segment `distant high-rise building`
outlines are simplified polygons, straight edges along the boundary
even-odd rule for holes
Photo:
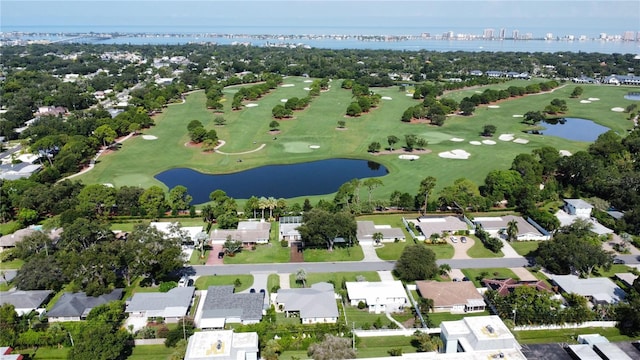
[[[505,39],[506,35],[506,30],[505,28],[501,28],[500,31],[499,38],[501,39]]]
[[[483,36],[483,38],[488,39],[493,39],[494,37],[494,29],[490,29],[490,28],[488,29],[484,29]]]
[[[533,34],[531,33],[527,33],[524,35],[524,39],[529,40],[533,39]]]
[[[520,37],[519,30],[515,29],[516,30],[513,30],[512,34],[512,38],[515,39],[519,39]]]
[[[633,31],[625,31],[623,34],[622,40],[627,41],[634,41],[635,39],[635,35]]]
[[[605,39],[607,38],[607,34],[605,33],[600,33],[599,38],[601,39]]]
[[[547,33],[545,36],[545,40],[552,40],[553,38],[553,34],[551,33]]]

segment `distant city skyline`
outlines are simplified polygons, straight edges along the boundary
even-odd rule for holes
[[[424,0],[420,1],[306,0],[273,1],[269,0],[213,0],[209,1],[147,0],[86,0],[82,1],[56,0],[3,0],[0,4],[0,32],[34,28],[63,30],[81,27],[98,31],[113,29],[152,27],[153,31],[186,28],[196,31],[212,31],[217,28],[280,28],[300,31],[311,30],[352,29],[423,29],[422,32],[450,31],[458,33],[480,33],[492,28],[494,37],[498,37],[503,33],[510,38],[516,30],[519,34],[534,33],[539,38],[550,32],[556,36],[573,35],[577,37],[581,35],[595,36],[601,33],[622,35],[626,32],[640,32],[640,1],[602,0],[595,1],[573,0],[552,1],[476,0],[458,1]]]

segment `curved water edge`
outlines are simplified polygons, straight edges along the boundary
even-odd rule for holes
[[[542,130],[537,130],[527,131],[527,133],[538,135],[549,135],[575,141],[592,142],[596,140],[598,136],[610,130],[610,129],[587,119],[566,117],[567,118],[557,118],[544,120],[541,124],[546,129]]]
[[[640,101],[640,92],[631,92],[624,96],[625,99],[630,100],[636,101]]]
[[[225,191],[228,196],[239,199],[247,199],[253,196],[261,197],[288,198],[303,196],[322,195],[336,192],[341,185],[355,178],[359,179],[384,176],[389,173],[386,167],[376,162],[365,160],[343,159],[330,159],[324,160],[284,165],[269,165],[230,174],[206,174],[187,168],[174,168],[158,174],[153,177],[162,182],[170,189],[178,185],[185,186],[193,199],[193,203],[198,204],[208,202],[210,193],[219,189]]]

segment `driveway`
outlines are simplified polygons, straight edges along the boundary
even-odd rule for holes
[[[393,276],[391,271],[379,271],[377,272],[380,278],[380,281],[393,281],[395,280]]]
[[[503,248],[501,250],[505,256],[502,257],[507,258],[523,258],[522,256],[518,254],[506,240],[500,238],[500,240],[503,244]]]
[[[373,241],[364,241],[359,243],[363,251],[364,257],[362,261],[369,262],[381,261],[376,252],[376,248],[373,244]]]
[[[452,259],[470,259],[471,257],[467,255],[467,251],[475,244],[475,240],[470,237],[466,237],[467,241],[466,243],[462,243],[459,236],[456,236],[458,242],[453,243],[450,238],[446,240],[454,247],[454,254]]]
[[[508,268],[513,271],[520,280],[525,281],[537,281],[538,279],[525,268],[523,267],[515,267],[511,268]]]

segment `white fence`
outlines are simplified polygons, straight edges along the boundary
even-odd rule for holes
[[[522,326],[518,326],[514,327],[513,331],[534,330],[543,330],[566,329],[589,328],[593,327],[608,328],[615,327],[617,322],[615,321],[588,321],[580,324],[576,323],[568,323],[556,325],[538,325]]]
[[[418,331],[430,334],[439,334],[441,331],[439,327],[437,328],[427,328],[399,329],[384,329],[362,330],[355,330],[355,334],[359,337],[374,337],[397,336],[411,336],[417,331]]]

